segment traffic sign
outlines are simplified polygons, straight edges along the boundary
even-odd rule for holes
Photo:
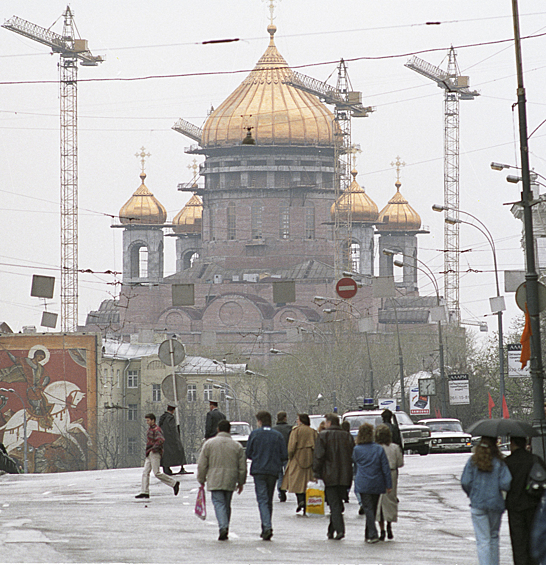
[[[526,281],[517,288],[515,299],[518,306],[525,313],[525,307],[527,299]],[[540,313],[546,309],[546,287],[542,283],[538,282],[538,289],[539,309]]]
[[[169,339],[162,342],[159,348],[158,355],[161,361],[166,365],[175,366],[181,364],[185,357],[185,349],[183,345],[178,341],[174,339]]]
[[[340,298],[348,299],[354,297],[357,292],[357,283],[353,279],[348,277],[344,277],[339,280],[336,285],[336,292]]]

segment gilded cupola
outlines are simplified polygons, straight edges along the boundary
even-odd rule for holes
[[[390,199],[388,203],[381,211],[379,215],[377,226],[378,231],[383,232],[390,232],[394,231],[403,232],[408,232],[419,231],[421,227],[421,219],[418,213],[411,207],[406,199],[402,195],[400,191],[401,184],[398,179],[395,184],[397,190],[394,196]]]
[[[292,71],[278,51],[273,38],[277,28],[271,24],[267,29],[270,35],[270,42],[265,52],[249,75],[240,85],[208,118],[203,128],[201,143],[203,147],[220,147],[240,145],[250,127],[256,145],[310,145],[333,146],[333,113],[313,95],[285,83],[292,75]]]
[[[173,231],[178,234],[200,234],[202,225],[203,202],[197,194],[193,194],[190,199],[179,213],[174,217],[173,222],[174,226]]]
[[[149,190],[144,183],[146,175],[143,171],[140,175],[141,180],[141,184],[130,199],[123,205],[119,212],[119,219],[122,224],[161,224],[165,223],[167,215],[165,208],[154,196]]]
[[[354,168],[351,172],[353,179],[350,185],[340,196],[337,203],[338,209],[342,215],[346,213],[350,206],[351,212],[351,222],[376,223],[378,216],[378,207],[359,184],[356,179],[357,172]],[[332,221],[335,221],[335,214],[336,204],[334,203],[331,208],[331,215]]]

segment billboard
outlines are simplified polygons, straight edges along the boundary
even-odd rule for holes
[[[419,395],[419,386],[414,386],[409,389],[410,395],[410,415],[430,415],[430,398],[427,396],[423,396]]]
[[[507,351],[508,365],[508,377],[530,377],[530,362],[527,362],[526,366],[522,370],[520,361],[522,346],[519,342],[519,344],[506,344]]]
[[[29,472],[52,472],[82,470],[96,468],[97,402],[97,349],[101,337],[94,334],[49,334],[4,334],[0,336],[0,390],[0,415],[0,443],[3,443],[9,455],[22,465],[24,458],[24,423],[26,415],[27,456]]]
[[[469,379],[469,374],[448,374],[449,400],[449,405],[465,405],[470,404]]]

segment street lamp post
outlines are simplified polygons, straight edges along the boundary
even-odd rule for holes
[[[495,243],[492,234],[483,222],[471,213],[461,210],[455,210],[447,206],[433,205],[432,209],[438,212],[451,210],[461,214],[464,214],[475,220],[480,225],[476,225],[460,218],[455,218],[445,217],[445,222],[450,223],[465,224],[475,228],[484,235],[491,248],[494,262],[494,266],[496,289],[496,300],[490,298],[490,302],[494,314],[496,309],[498,327],[498,346],[499,368],[499,393],[500,398],[499,409],[500,418],[503,418],[503,403],[505,395],[505,374],[504,353],[503,330],[503,310],[505,310],[504,298],[500,293],[500,289],[498,273],[498,267]]]
[[[437,321],[438,327],[439,351],[440,385],[441,394],[440,397],[442,416],[447,417],[448,413],[447,402],[444,353],[443,335],[441,322],[442,321],[440,316]],[[383,252],[386,255],[393,255],[398,254],[413,260],[414,260],[425,268],[419,267],[416,263],[415,268],[425,274],[433,284],[437,300],[437,307],[440,307],[440,300],[439,287],[436,278],[428,265],[418,258],[409,256],[401,252],[384,249]],[[395,260],[393,264],[398,267],[404,267],[403,263]]]
[[[4,388],[0,388],[0,391],[5,392],[13,393],[18,397],[22,404],[23,408],[23,421],[24,443],[24,473],[27,474],[28,472],[28,455],[27,432],[27,416],[25,404],[21,396],[12,388],[8,389]]]

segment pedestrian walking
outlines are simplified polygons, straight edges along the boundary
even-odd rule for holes
[[[292,426],[287,422],[287,413],[284,411],[279,411],[277,414],[277,422],[273,429],[279,431],[285,440],[287,446],[288,448],[289,437],[292,430]],[[284,502],[287,500],[286,491],[282,487],[282,483],[286,467],[284,465],[277,482],[277,490],[280,502]]]
[[[473,454],[466,463],[461,479],[461,486],[470,499],[471,513],[476,539],[479,565],[499,565],[499,533],[502,515],[505,509],[503,491],[509,491],[512,478],[509,470],[503,459],[494,437],[482,436]]]
[[[271,428],[271,414],[266,411],[259,411],[256,415],[258,428],[252,431],[248,439],[246,450],[246,457],[251,460],[250,473],[254,479],[256,497],[260,514],[262,531],[261,536],[263,540],[270,541],[273,535],[272,521],[273,499],[276,483],[281,470],[288,458],[286,443],[280,432]]]
[[[156,418],[153,412],[145,415],[146,422],[148,426],[146,448],[146,458],[142,476],[141,492],[134,498],[142,499],[146,499],[150,498],[149,489],[150,472],[153,470],[155,477],[172,488],[175,496],[179,493],[180,481],[175,481],[172,477],[165,474],[160,471],[160,463],[163,450],[164,438],[161,429],[156,423]]]
[[[328,539],[342,540],[345,535],[345,525],[342,513],[344,509],[343,500],[346,495],[347,489],[351,487],[353,477],[352,458],[354,443],[352,436],[341,428],[338,415],[333,413],[325,415],[325,429],[318,434],[314,452],[313,469],[315,478],[322,479],[325,485],[325,497],[330,507],[330,520],[327,532]]]
[[[546,565],[546,492],[542,497],[539,507],[536,514],[531,534],[531,548],[532,554],[538,565]]]
[[[510,446],[511,454],[504,460],[513,478],[505,501],[508,518],[514,565],[536,565],[536,561],[531,556],[530,540],[533,523],[537,509],[540,503],[540,498],[528,493],[526,487],[529,474],[536,460],[544,467],[544,460],[526,450],[527,439],[523,437],[510,437]]]
[[[383,448],[373,441],[374,437],[374,429],[371,424],[365,423],[360,426],[356,440],[356,445],[354,449],[352,458],[355,465],[355,489],[360,495],[362,507],[366,516],[365,535],[365,542],[372,544],[380,541],[375,523],[379,498],[381,494],[390,493],[392,489],[392,481],[389,463]]]
[[[378,425],[375,431],[375,440],[384,450],[388,460],[391,474],[392,486],[391,491],[380,495],[378,503],[376,518],[380,526],[380,541],[385,541],[385,534],[389,540],[394,538],[392,530],[392,523],[397,522],[398,512],[398,504],[397,489],[399,470],[404,464],[404,457],[400,446],[393,442],[390,429],[384,425]],[[386,533],[384,526],[386,521]]]
[[[288,457],[289,459],[284,478],[282,488],[296,494],[298,504],[296,510],[296,514],[303,510],[303,515],[306,515],[306,495],[307,483],[314,478],[312,466],[313,462],[314,451],[317,435],[317,431],[310,427],[310,420],[308,414],[298,414],[296,424],[290,435],[288,446]]]
[[[168,405],[165,412],[160,416],[159,425],[165,438],[163,455],[161,459],[161,465],[165,474],[170,475],[174,475],[170,466],[180,466],[180,470],[177,474],[190,474],[184,469],[184,465],[187,463],[183,446],[180,435],[180,431],[179,427],[176,423],[175,414],[176,406]]]
[[[231,427],[230,422],[224,419],[219,422],[217,435],[205,443],[201,451],[198,462],[197,479],[200,485],[207,484],[207,490],[211,493],[211,497],[219,527],[219,541],[228,540],[232,495],[235,490],[241,495],[246,480],[247,470],[245,451],[240,443],[233,440],[230,433]]]
[[[213,400],[209,400],[209,411],[206,416],[205,431],[205,440],[209,439],[217,434],[218,425],[221,420],[226,419],[226,417],[218,408],[218,402]]]

